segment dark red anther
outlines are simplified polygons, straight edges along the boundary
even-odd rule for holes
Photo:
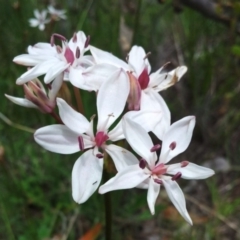
[[[78,59],[80,56],[80,48],[78,46],[76,49],[75,57]]]
[[[140,158],[139,166],[142,170],[143,169],[145,168],[147,164],[146,160],[142,158],[141,160]]]
[[[142,90],[146,89],[149,83],[150,78],[149,77],[147,68],[146,66],[140,75],[138,79],[139,84]]]
[[[83,138],[84,137],[80,136],[78,137],[79,147],[79,148],[81,151],[84,150],[84,143]]]
[[[50,40],[51,46],[54,46],[55,38],[57,38],[63,41],[66,41],[66,38],[63,36],[59,34],[56,33],[52,34],[52,35]]]
[[[181,172],[177,172],[171,179],[173,181],[175,181],[179,179],[179,177],[180,179],[182,175]]]
[[[100,159],[101,159],[105,156],[103,154],[99,153],[95,155],[97,156],[96,157]]]
[[[187,166],[189,163],[188,161],[183,161],[180,163],[182,168]]]
[[[159,144],[157,144],[153,146],[150,150],[152,152],[154,152],[160,149],[161,147],[161,145]]]
[[[154,183],[155,182],[158,184],[163,184],[162,180],[160,179],[154,179]]]
[[[90,40],[90,36],[87,36],[87,38],[85,42],[84,48],[87,48],[89,46]]]
[[[170,149],[173,150],[176,148],[176,142],[172,142],[169,146]]]
[[[64,56],[66,59],[68,63],[72,64],[73,63],[75,58],[74,59],[74,55],[71,49],[67,46],[65,51]]]

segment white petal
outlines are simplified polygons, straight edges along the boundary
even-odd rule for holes
[[[87,84],[86,80],[82,73],[83,73],[83,68],[76,68],[70,67],[69,74],[69,80],[73,86],[74,86],[80,89],[91,91],[95,90],[96,89],[91,89]]]
[[[45,29],[45,25],[42,23],[40,24],[39,25],[39,30],[43,31]]]
[[[179,172],[182,174],[181,178],[186,179],[196,179],[196,180],[200,179],[204,179],[209,177],[215,174],[215,173],[212,169],[200,166],[193,163],[189,163],[186,167],[181,167],[181,164],[179,163],[177,164],[173,164],[168,166],[167,173],[173,175],[174,175]]]
[[[89,88],[95,91],[99,90],[99,89],[103,82],[104,82],[109,79],[109,76],[113,75],[118,69],[118,68],[112,65],[108,64],[98,64],[91,67],[90,67],[83,71],[83,76],[85,80],[87,86],[89,86]]]
[[[44,55],[37,55],[21,54],[23,55],[16,56],[13,60],[13,62],[26,66],[34,66],[46,60],[46,56]]]
[[[186,73],[188,67],[182,66],[175,69],[168,73],[161,73],[162,69],[162,68],[155,72],[150,75],[150,78],[149,87],[153,88],[154,90],[158,92],[164,90],[173,85],[180,80],[182,76]]]
[[[31,27],[35,27],[39,25],[39,21],[36,19],[31,18],[30,20],[29,18],[29,23]]]
[[[27,99],[25,98],[21,98],[15,97],[5,94],[6,97],[11,101],[16,104],[24,107],[33,108],[38,108],[38,106],[37,106]]]
[[[148,69],[148,74],[151,70],[151,68],[148,59],[143,59],[146,57],[146,53],[144,49],[142,47],[138,46],[133,46],[130,51],[129,53],[129,57],[128,61],[129,65],[131,65],[134,69],[137,74],[137,76],[140,76],[145,67],[146,65]]]
[[[99,188],[99,193],[102,194],[110,191],[124,189],[128,189],[136,187],[139,184],[149,177],[149,175],[144,173],[144,171],[140,168],[138,164],[136,165],[132,165],[127,167],[123,170],[118,173],[117,174],[116,176],[112,178],[107,182]]]
[[[188,223],[192,225],[192,221],[190,217],[186,208],[186,203],[184,195],[181,189],[177,183],[176,181],[172,181],[171,179],[168,180],[162,179],[164,186],[170,199],[176,208],[182,216]]]
[[[128,64],[123,61],[120,59],[111,54],[111,53],[104,51],[92,46],[90,46],[90,50],[95,60],[98,64],[102,63],[106,63],[112,65],[113,65],[119,68],[122,68],[127,71],[129,68]]]
[[[112,144],[105,146],[105,150],[111,157],[118,172],[124,169],[125,167],[136,164],[139,164],[139,162],[135,156],[129,151],[123,148],[113,144]]]
[[[109,79],[102,84],[98,93],[97,100],[98,121],[97,130],[100,131],[107,131],[108,129],[112,124],[120,115],[123,111],[126,103],[127,98],[129,94],[130,87],[128,77],[126,73],[121,69],[117,71],[109,78]]]
[[[163,138],[163,136],[170,126],[171,117],[169,109],[164,100],[157,92],[155,92],[151,89],[147,89],[143,91],[142,90],[141,101],[141,110],[152,111],[160,111],[162,112],[161,116],[160,114],[155,117],[157,118],[151,121],[153,121],[158,123],[159,124],[155,124],[153,128],[149,130],[151,130],[161,141]]]
[[[102,176],[103,164],[103,159],[99,159],[93,154],[93,150],[88,150],[80,156],[73,166],[72,175],[72,194],[74,201],[75,201],[80,204],[88,200],[89,197],[95,192],[99,185],[101,181]]]
[[[150,168],[153,168],[157,159],[156,153],[155,152],[151,152],[150,150],[153,146],[152,140],[151,139],[147,132],[138,124],[125,117],[124,116],[123,123],[123,128],[124,134],[128,142],[136,153],[147,161],[150,166]]]
[[[153,131],[157,126],[159,124],[161,124],[162,114],[163,113],[159,110],[158,112],[156,108],[156,110],[149,111],[145,110],[135,111],[131,111],[125,114],[124,117],[128,118],[142,126],[147,132]]]
[[[53,68],[57,60],[51,59],[38,64],[37,65],[26,72],[17,79],[16,83],[20,85],[25,83],[29,81],[30,80],[32,80],[39,76],[45,74],[52,66]]]
[[[113,141],[113,142],[123,139],[125,139],[125,137],[123,133],[122,124],[122,118],[117,125],[109,132],[108,131],[109,140]]]
[[[68,68],[69,64],[68,64],[63,61],[55,61],[54,67],[53,65],[50,69],[49,68],[44,78],[44,82],[47,84],[51,82],[52,80],[63,72]]]
[[[65,126],[63,125],[51,125],[49,126],[43,127],[37,130],[34,135],[35,141],[40,145],[47,150],[58,153],[65,154],[69,154],[74,153],[80,151],[78,139],[79,135],[73,132]],[[93,147],[92,146],[92,144],[90,140],[84,135],[82,135],[84,140],[84,144],[85,148]]]
[[[63,99],[59,98],[57,98],[57,103],[59,110],[59,114],[62,120],[67,127],[73,131],[78,134],[81,133],[85,133],[88,129],[90,124],[88,120],[83,115],[76,111],[66,103]]]
[[[49,91],[48,96],[51,101],[55,101],[57,95],[62,85],[63,81],[63,74],[61,74],[57,76],[54,80],[51,85],[51,89]]]
[[[152,215],[156,214],[155,213],[155,203],[160,191],[160,184],[158,184],[155,182],[154,181],[152,177],[151,177],[149,182],[149,186],[147,195],[147,199],[148,205]]]
[[[174,157],[186,150],[191,140],[193,131],[195,124],[196,121],[194,116],[187,116],[189,117],[185,117],[178,121],[172,124],[169,129],[165,134],[162,140],[162,149],[161,151],[159,164],[162,163],[166,163],[172,159]],[[174,141],[176,146],[173,150],[172,149],[171,151],[170,146]]]

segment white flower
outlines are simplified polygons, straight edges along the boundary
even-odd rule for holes
[[[148,205],[152,214],[155,213],[154,206],[162,184],[165,188],[170,199],[179,212],[188,223],[192,224],[192,221],[187,211],[185,199],[182,191],[176,181],[178,178],[191,179],[204,179],[213,175],[214,171],[208,168],[202,167],[187,161],[184,161],[180,163],[170,165],[166,164],[174,157],[186,150],[191,140],[193,129],[195,125],[195,117],[189,116],[178,121],[171,125],[164,135],[162,142],[161,153],[158,160],[155,151],[160,147],[159,145],[153,146],[151,139],[145,130],[139,125],[127,118],[123,122],[123,128],[125,136],[127,140],[135,152],[142,158],[138,164],[131,165],[120,171],[119,171],[117,175],[99,188],[99,193],[104,193],[119,189],[127,189],[135,187],[148,188],[147,199]],[[138,162],[136,158],[134,162]],[[172,177],[168,175],[173,175]]]
[[[66,12],[65,10],[59,10],[55,9],[51,4],[49,7],[48,5],[48,11],[50,14],[53,20],[58,21],[61,19],[65,19],[63,20],[67,19]]]
[[[98,121],[96,134],[94,134],[93,125],[93,118],[90,122],[81,114],[72,109],[63,99],[57,99],[60,117],[65,125],[53,125],[44,127],[37,130],[34,136],[37,143],[46,149],[53,152],[67,154],[78,152],[90,148],[90,149],[80,156],[74,165],[72,173],[72,190],[73,198],[76,202],[81,203],[85,202],[99,186],[101,180],[103,164],[103,153],[100,151],[106,151],[112,158],[118,171],[122,169],[128,164],[131,164],[131,159],[134,159],[134,156],[126,150],[112,144],[107,145],[107,141],[113,142],[124,138],[121,121],[117,125],[113,130],[109,131],[109,127],[118,119],[124,108],[129,91],[129,84],[127,76],[125,72],[119,69],[116,73],[103,83],[98,93],[97,100]],[[122,155],[126,155],[128,161],[126,164],[123,160]]]
[[[26,72],[17,79],[17,84],[23,84],[37,77],[45,74],[44,81],[47,85],[49,83],[60,74],[64,73],[64,80],[75,81],[76,78],[79,82],[84,81],[82,74],[88,67],[93,65],[93,57],[86,55],[85,57],[84,54],[88,49],[89,42],[90,38],[85,36],[85,34],[81,31],[77,32],[69,42],[62,36],[58,34],[53,34],[51,40],[51,44],[45,43],[39,43],[33,46],[28,47],[28,54],[23,54],[18,56],[13,59],[13,61],[19,64],[32,67],[31,69]],[[58,46],[54,44],[54,39],[56,38],[60,39],[62,43],[62,47]]]
[[[155,127],[151,129],[158,138],[161,139],[164,133],[164,129],[167,129],[170,125],[170,113],[168,108],[165,102],[161,96],[157,92],[165,89],[171,86],[180,80],[180,79],[187,70],[186,66],[179,67],[168,73],[162,73],[164,67],[155,72],[150,75],[151,67],[147,58],[149,56],[145,52],[143,48],[138,46],[133,46],[128,56],[127,60],[128,64],[109,53],[96,48],[90,45],[90,50],[95,60],[99,64],[112,64],[113,66],[122,68],[128,73],[130,84],[130,93],[128,99],[128,108],[131,110],[139,110],[156,111],[161,110],[163,114],[161,119],[158,119],[159,123]]]
[[[23,85],[24,90],[25,94],[25,98],[21,98],[12,96],[5,94],[5,95],[9,100],[18,105],[29,108],[36,108],[45,113],[50,113],[54,110],[56,103],[56,97],[59,90],[62,84],[62,76],[60,75],[51,83],[53,84],[49,84],[49,88],[48,94],[46,91],[44,87],[41,82],[37,79],[30,81],[27,83]]]
[[[36,9],[35,11],[34,9],[34,14],[35,18],[33,18],[29,19],[29,23],[31,27],[39,27],[39,30],[43,31],[45,28],[45,24],[49,23],[50,21],[51,20],[46,18],[47,16],[47,12],[48,11],[44,10],[40,12],[40,11]]]

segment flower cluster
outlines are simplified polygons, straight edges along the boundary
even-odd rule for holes
[[[66,20],[67,17],[66,16],[65,10],[58,10],[54,8],[54,7],[50,5],[47,10],[44,10],[40,11],[37,9],[34,10],[34,18],[29,19],[29,23],[31,27],[38,27],[42,32],[45,28],[45,25],[51,22],[52,21],[57,21],[62,20],[60,19]],[[50,14],[50,18],[47,18],[47,14]]]
[[[151,72],[151,67],[148,59],[148,55],[140,45],[132,47],[125,61],[107,52],[90,45],[90,38],[79,30],[68,42],[65,37],[58,34],[53,34],[50,43],[39,43],[28,47],[28,53],[20,55],[14,58],[14,62],[28,67],[27,71],[17,79],[17,84],[23,86],[25,94],[24,98],[20,98],[6,95],[9,100],[21,106],[36,108],[45,113],[55,116],[60,123],[42,127],[35,132],[34,137],[37,143],[44,148],[55,153],[66,154],[81,152],[73,167],[72,174],[72,197],[78,203],[84,203],[99,188],[100,194],[115,190],[122,189],[138,188],[147,189],[147,200],[151,213],[154,214],[154,206],[162,185],[164,187],[169,197],[179,212],[188,223],[193,224],[187,211],[184,195],[177,182],[179,178],[190,179],[202,179],[210,177],[214,174],[213,170],[185,161],[169,165],[169,161],[179,154],[186,150],[191,140],[195,122],[195,116],[187,116],[176,122],[171,124],[171,116],[167,105],[159,93],[178,82],[187,70],[186,66],[181,66],[169,72],[166,71],[166,65],[155,72]],[[97,114],[88,120],[83,113],[68,104],[66,100],[57,97],[63,82],[67,82],[77,88],[84,90],[96,92],[96,98]],[[117,170],[117,174],[107,182],[100,186],[105,159],[110,156]],[[127,140],[134,153],[117,145],[116,142],[123,139]],[[153,132],[159,140],[158,145],[153,143],[148,132]],[[56,40],[61,41],[61,46],[55,44]],[[37,78],[43,75],[43,82]],[[55,112],[58,107],[59,115]],[[45,89],[44,85],[48,88],[48,93]]]

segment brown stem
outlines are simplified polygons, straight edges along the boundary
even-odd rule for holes
[[[80,91],[78,88],[74,87],[73,89],[74,89],[75,98],[77,103],[77,107],[79,112],[84,115],[84,109],[82,100],[81,96]]]
[[[55,112],[51,112],[50,115],[60,124],[64,124],[60,118]]]

